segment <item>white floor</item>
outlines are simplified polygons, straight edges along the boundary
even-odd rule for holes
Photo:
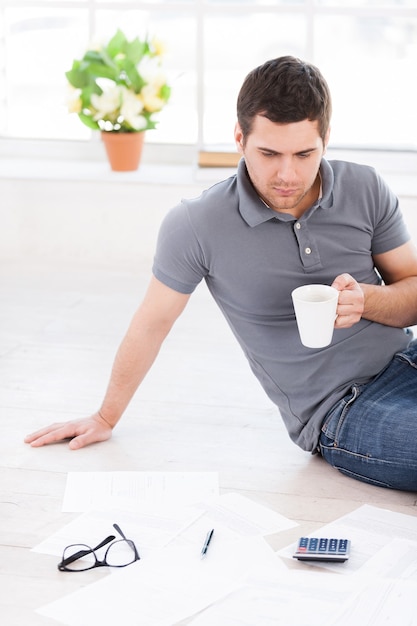
[[[116,347],[147,282],[147,271],[132,273],[99,269],[73,269],[5,263],[1,269],[0,348],[0,406],[2,430],[0,440],[1,491],[0,504],[0,618],[5,626],[44,626],[55,623],[34,613],[35,609],[107,574],[99,569],[76,577],[58,572],[55,557],[34,553],[29,550],[77,515],[60,512],[67,472],[77,470],[206,470],[219,472],[221,492],[237,491],[300,523],[299,527],[268,538],[275,550],[303,535],[365,503],[417,516],[416,494],[391,491],[368,486],[339,475],[316,456],[304,453],[288,440],[278,414],[251,375],[237,345],[204,288],[200,288],[165,344],[159,359],[110,441],[72,453],[65,443],[35,450],[22,442],[25,434],[50,422],[71,419],[91,413],[100,403]]]

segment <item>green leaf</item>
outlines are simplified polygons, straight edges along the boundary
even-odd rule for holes
[[[117,65],[114,59],[108,54],[107,49],[102,49],[100,52],[101,60],[104,64],[110,67],[117,68]]]
[[[118,81],[118,75],[119,73],[117,67],[110,67],[106,65],[99,63],[90,63],[86,69],[86,70],[93,79],[99,77],[111,79],[117,83]]]
[[[91,103],[91,97],[93,93],[100,95],[104,92],[102,90],[95,82],[85,87],[81,91],[81,95],[80,95],[83,109],[89,107]]]
[[[64,74],[71,85],[76,88],[82,88],[90,83],[89,75],[85,73],[83,69],[81,69],[81,62],[76,60],[73,63],[72,69]]]
[[[116,33],[106,46],[106,50],[109,56],[114,59],[117,55],[124,51],[126,44],[128,43],[126,37],[122,31],[119,28]]]
[[[91,117],[81,112],[78,115],[80,119],[85,125],[94,130],[100,130],[100,128],[98,122],[94,121]]]
[[[93,63],[102,62],[102,51],[92,50],[88,50],[85,54],[82,60],[85,61]]]
[[[144,86],[145,82],[138,72],[136,68],[135,64],[128,60],[125,60],[124,64],[124,68],[127,77],[135,92],[135,93],[139,93],[143,86]]]
[[[140,38],[136,38],[132,41],[127,43],[125,47],[125,53],[127,58],[135,65],[137,65],[143,57],[149,50],[149,45],[145,42],[138,39]]]
[[[171,93],[171,88],[166,84],[162,86],[160,90],[160,96],[164,101],[168,101],[170,97]]]

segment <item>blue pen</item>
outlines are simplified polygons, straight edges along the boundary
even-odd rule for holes
[[[206,554],[210,543],[213,536],[214,530],[215,529],[211,529],[208,533],[204,543],[203,547],[201,551],[201,558],[204,558]]]

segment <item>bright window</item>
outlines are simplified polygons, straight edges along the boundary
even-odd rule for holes
[[[160,113],[158,129],[150,132],[146,140],[154,143],[196,145],[200,148],[232,146],[237,91],[247,72],[267,59],[284,54],[296,55],[318,65],[330,84],[334,101],[332,144],[340,146],[417,149],[417,126],[415,122],[415,75],[417,64],[417,0],[150,0],[144,2],[118,0],[0,0],[0,137],[57,140],[91,140],[92,134],[66,107],[67,88],[64,73],[91,42],[108,39],[119,26],[129,38],[149,32],[164,40],[168,51],[165,64],[173,89],[172,102]]]

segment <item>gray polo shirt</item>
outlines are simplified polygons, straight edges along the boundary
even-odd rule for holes
[[[204,280],[241,346],[251,368],[272,401],[277,405],[292,440],[305,450],[316,450],[323,419],[331,407],[347,393],[353,383],[366,383],[387,364],[394,354],[409,343],[411,336],[404,331],[362,319],[350,329],[335,330],[331,346],[320,349],[307,349],[300,343],[290,292],[297,286],[308,283],[331,284],[337,275],[347,272],[359,282],[377,284],[381,281],[373,265],[372,255],[383,253],[404,244],[409,238],[398,207],[398,200],[372,168],[347,162],[322,160],[320,168],[322,179],[322,198],[297,221],[292,215],[276,213],[261,201],[251,183],[242,158],[236,175],[213,186],[197,198],[183,201],[168,213],[161,226],[153,269],[156,278],[179,293],[192,293],[200,281]]]

